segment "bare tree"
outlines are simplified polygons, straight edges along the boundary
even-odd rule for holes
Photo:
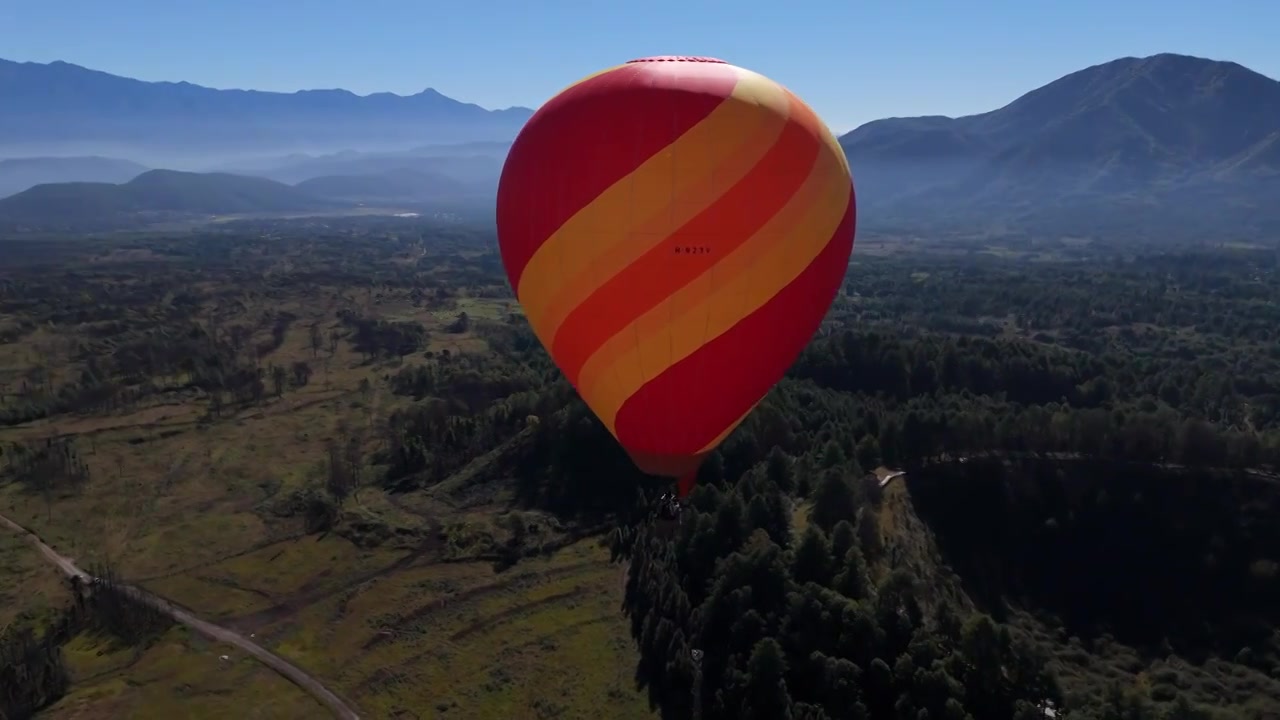
[[[291,368],[295,385],[298,387],[305,387],[309,381],[313,371],[309,364],[303,361],[294,362]]]
[[[271,368],[271,377],[274,391],[277,397],[281,397],[288,382],[288,372],[283,366],[273,365]]]
[[[330,440],[326,443],[325,484],[327,490],[340,508],[354,488],[354,483],[348,471],[349,467],[343,451],[342,444],[335,440]]]
[[[343,448],[343,460],[346,465],[346,471],[352,493],[358,502],[358,492],[363,480],[364,457],[363,438],[359,433],[348,436]]]
[[[324,339],[318,322],[310,324],[309,331],[309,343],[313,354],[313,358],[317,357],[319,350],[324,346]]]

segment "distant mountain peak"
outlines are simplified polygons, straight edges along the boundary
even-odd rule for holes
[[[1131,58],[1142,66],[1168,68],[1175,70],[1192,70],[1204,67],[1218,67],[1231,70],[1251,73],[1255,72],[1233,61],[1213,59],[1177,53],[1160,53],[1148,56]]]
[[[1170,53],[1121,58],[1076,71],[1021,96],[999,109],[973,116],[896,118],[870,122],[841,137],[866,211],[859,215],[871,222],[878,216],[901,218],[946,217],[952,222],[979,223],[996,222],[1008,227],[1052,216],[1054,231],[1087,235],[1107,223],[1138,234],[1174,224],[1178,232],[1201,231],[1243,209],[1271,205],[1280,188],[1261,184],[1258,179],[1280,177],[1280,83],[1236,63]],[[1280,230],[1280,207],[1268,214],[1249,217],[1271,217]]]

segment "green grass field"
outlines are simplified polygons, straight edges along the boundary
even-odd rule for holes
[[[325,444],[340,423],[365,430],[370,449],[387,414],[411,401],[388,393],[383,376],[421,357],[369,366],[343,344],[331,358],[308,348],[306,326],[314,317],[332,325],[332,307],[343,302],[340,289],[319,300],[313,291],[271,305],[298,314],[283,346],[262,362],[283,365],[304,359],[317,368],[309,386],[208,423],[205,403],[177,392],[131,412],[99,416],[64,416],[4,429],[0,440],[17,441],[74,433],[94,478],[82,493],[55,498],[52,503],[12,486],[0,489],[0,510],[79,562],[108,561],[125,577],[210,619],[254,635],[254,640],[299,665],[370,717],[533,718],[649,718],[646,696],[634,688],[636,653],[620,608],[622,570],[592,538],[496,574],[489,562],[457,562],[458,548],[432,533],[492,533],[503,504],[461,511],[430,502],[394,502],[375,486],[362,489],[346,508],[401,539],[363,548],[338,535],[303,535],[298,519],[274,517],[268,507],[315,476]],[[78,637],[66,651],[75,682],[69,695],[47,712],[50,718],[318,718],[327,712],[310,696],[243,654],[176,629],[139,651],[109,647],[102,638]],[[24,541],[0,534],[0,623],[48,614],[69,596],[56,573]],[[475,318],[501,318],[509,311],[503,302],[465,298],[449,313],[417,309],[404,297],[385,297],[375,309],[379,317],[414,318],[432,330],[431,351],[484,352],[485,342],[469,333],[449,334],[442,329],[462,311]],[[29,369],[33,355],[0,345],[0,365],[13,378]],[[69,328],[44,338],[51,348],[73,335]],[[249,304],[246,318],[265,309]]]

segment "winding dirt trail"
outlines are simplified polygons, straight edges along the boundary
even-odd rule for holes
[[[291,663],[236,632],[200,619],[185,610],[158,596],[135,586],[121,586],[125,591],[137,599],[170,615],[173,619],[212,640],[234,645],[310,694],[330,709],[335,717],[344,720],[359,720],[359,716],[354,709],[312,676]],[[91,576],[75,565],[71,559],[60,554],[46,544],[34,533],[0,514],[0,523],[15,533],[23,536],[51,563],[55,565],[68,577],[77,577],[84,582],[91,582]]]

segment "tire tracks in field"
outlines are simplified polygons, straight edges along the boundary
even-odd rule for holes
[[[455,643],[463,640],[475,634],[489,630],[529,611],[538,609],[587,594],[587,588],[579,586],[569,590],[535,600],[519,604],[479,619],[471,623],[449,636],[449,641]]]
[[[411,628],[394,631],[382,631],[371,637],[361,649],[367,653],[382,644],[407,635],[426,633],[424,629],[420,633],[412,628],[423,620],[450,607],[512,589],[524,581],[534,581],[541,584],[554,579],[575,574],[583,570],[599,565],[599,561],[589,560],[543,571],[529,571],[494,582],[475,586],[447,595],[434,598],[413,610],[395,618],[391,625],[400,628]]]
[[[459,647],[452,641],[457,638],[458,632],[447,641],[434,642],[429,648],[393,665],[380,666],[361,681],[357,686],[357,691],[362,693],[371,691],[375,686],[404,676],[405,672],[427,659],[440,656],[442,652],[457,651]],[[502,653],[516,652],[578,631],[584,628],[614,621],[617,617],[611,613],[576,621],[549,633],[531,638],[516,645],[506,648]],[[527,610],[583,594],[580,590],[571,592],[521,606],[521,610]],[[482,627],[477,627],[472,632],[482,632],[493,627],[492,623]]]
[[[144,583],[164,580],[177,576],[191,574],[252,553],[277,545],[292,541],[300,540],[307,537],[307,533],[294,533],[282,537],[260,541],[253,544],[242,550],[174,570],[168,571],[161,574],[140,578],[135,582]]]
[[[256,629],[278,622],[312,605],[409,567],[439,548],[441,543],[429,535],[419,546],[400,558],[384,566],[363,572],[329,586],[311,590],[303,590],[268,607],[226,620],[229,625],[239,628]]]
[[[330,709],[333,715],[341,720],[359,720],[360,716],[354,709],[315,678],[288,661],[236,632],[200,619],[187,610],[168,600],[138,587],[130,585],[119,585],[118,588],[135,599],[167,614],[177,622],[214,641],[230,644],[240,649],[303,690]],[[65,576],[78,578],[85,583],[92,583],[92,577],[74,564],[73,560],[60,554],[40,539],[38,535],[1,514],[0,524],[29,541],[46,560],[58,567]]]

